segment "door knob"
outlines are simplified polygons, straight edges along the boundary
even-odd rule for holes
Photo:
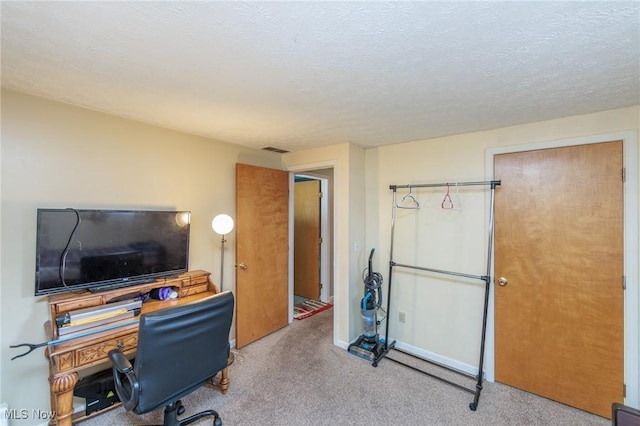
[[[508,279],[505,277],[500,277],[498,283],[502,286],[506,286],[508,283]]]
[[[248,267],[245,263],[241,263],[236,265],[236,268],[239,268],[243,270],[247,270],[248,268]]]

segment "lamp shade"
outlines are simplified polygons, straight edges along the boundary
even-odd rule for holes
[[[224,235],[228,234],[232,230],[234,226],[234,222],[232,218],[228,215],[224,214],[216,215],[212,221],[212,228],[217,234]]]

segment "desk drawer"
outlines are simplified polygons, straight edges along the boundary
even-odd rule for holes
[[[56,304],[56,310],[55,314],[57,315],[61,313],[92,307],[102,306],[104,303],[103,297],[99,295],[91,297],[86,297],[80,300],[72,300],[64,302],[60,302]]]
[[[108,360],[108,352],[114,349],[118,349],[125,353],[136,349],[137,346],[138,336],[136,332],[131,334],[109,340],[93,345],[84,348],[80,348],[75,351],[75,368],[93,363],[97,361],[103,361]]]
[[[179,297],[183,297],[201,293],[204,293],[208,291],[208,287],[209,287],[208,283],[204,283],[200,284],[187,287],[184,287],[181,292],[181,296]]]
[[[203,284],[208,284],[209,279],[208,275],[203,275],[205,276],[200,276],[183,278],[182,281],[182,286],[185,287],[195,286]]]

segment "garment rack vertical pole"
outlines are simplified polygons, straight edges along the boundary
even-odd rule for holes
[[[501,184],[501,180],[493,180],[489,181],[421,184],[390,185],[393,195],[392,218],[390,238],[391,242],[388,280],[387,317],[383,349],[378,357],[371,363],[375,367],[383,357],[400,364],[474,395],[473,400],[469,405],[470,410],[475,411],[478,405],[483,383],[483,370],[487,321],[491,275],[494,228],[495,188]],[[485,285],[484,301],[479,358],[477,375],[473,375],[448,366],[425,359],[399,349],[395,348],[396,342],[389,339],[389,327],[390,319],[392,280],[394,268],[398,267],[467,278],[481,280]],[[398,207],[396,195],[398,189],[407,188],[411,191],[412,189],[423,188],[450,187],[448,186],[490,186],[490,195],[487,258],[486,275],[474,275],[461,272],[449,271],[399,263],[395,262],[393,254],[396,213]],[[407,356],[418,359],[472,379],[476,380],[475,389],[469,388],[434,374],[425,371],[388,356],[392,350],[402,353]]]

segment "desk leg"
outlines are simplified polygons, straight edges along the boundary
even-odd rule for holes
[[[217,376],[205,384],[208,387],[214,388],[219,387],[221,392],[225,395],[229,387],[230,381],[228,377],[228,367],[227,367],[220,371],[220,380],[216,382]]]
[[[220,387],[222,394],[226,394],[227,391],[229,386],[230,381],[228,377],[228,367],[223,369],[221,373]]]
[[[55,400],[55,408],[56,414],[54,422],[57,422],[58,426],[72,426],[73,404],[73,390],[79,379],[78,373],[75,372],[67,375],[50,378],[50,388],[52,396]]]

